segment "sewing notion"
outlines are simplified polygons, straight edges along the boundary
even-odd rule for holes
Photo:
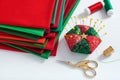
[[[112,3],[111,4],[110,0],[103,0],[105,4],[105,6],[104,7],[108,16],[112,16],[114,13]]]
[[[61,61],[59,62],[63,62],[71,66],[76,68],[80,68],[83,69],[84,73],[87,77],[92,78],[96,76],[96,71],[94,70],[98,67],[98,63],[96,61],[92,60],[83,60],[85,61],[81,61],[75,64],[72,63],[68,61]],[[91,74],[89,74],[90,71]],[[92,65],[89,64],[94,64]]]
[[[98,2],[92,5],[85,9],[86,14],[88,15],[92,14],[96,12],[104,7],[104,2],[100,1],[101,2]]]
[[[36,55],[45,59],[47,59],[51,56],[56,56],[57,52],[58,45],[59,41],[59,38],[66,24],[70,18],[80,1],[81,0],[43,0],[45,1],[39,0],[24,0],[24,2],[21,0],[1,0],[2,3],[0,3],[0,11],[3,13],[0,13],[0,49],[10,50],[15,51],[29,53]],[[22,7],[21,5],[22,3]],[[64,15],[65,13],[65,17]]]
[[[101,39],[100,39],[98,34],[95,30],[95,29],[89,26],[83,25],[76,25],[75,27],[68,32],[67,33],[65,36],[65,38],[71,51],[79,53],[88,54],[92,53],[97,47],[101,42]]]
[[[103,51],[103,55],[107,57],[112,55],[112,54],[114,51],[115,50],[111,47],[113,46],[109,46],[108,48]]]
[[[85,8],[85,13],[88,15],[90,15],[104,8],[106,12],[107,16],[112,16],[114,14],[113,7],[110,1],[111,0],[102,0],[104,1],[100,1],[89,6],[90,7]]]

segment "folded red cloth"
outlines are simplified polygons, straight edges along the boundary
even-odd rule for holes
[[[54,38],[56,35],[57,34],[53,32],[48,34],[47,35],[46,33],[44,37],[41,37],[37,40],[33,40],[21,37],[16,36],[2,32],[0,32],[0,39],[4,39],[15,40],[29,42],[39,43],[43,44],[46,40],[46,38]]]
[[[20,52],[24,52],[15,48],[13,48],[3,44],[0,44],[0,49],[8,50]]]
[[[9,39],[0,39],[0,42],[10,43],[11,44],[19,45],[19,46],[27,46],[27,47],[31,47],[31,48],[43,48],[48,50],[53,50],[55,45],[54,45],[55,43],[57,34],[54,38],[50,38],[47,43],[45,44],[45,47],[44,47],[44,44],[38,44],[38,43],[28,43],[28,42],[23,42],[23,41],[15,41],[15,40],[9,40]],[[41,45],[42,45],[42,46]],[[41,47],[40,46],[41,46]]]
[[[68,0],[68,3],[66,7],[65,8],[64,18],[65,20],[67,16],[72,9],[74,5],[75,5],[77,0]]]
[[[65,8],[64,12],[65,11],[68,5],[69,1],[70,0],[66,0]]]
[[[51,56],[56,56],[57,52],[57,50],[59,42],[57,42],[55,46],[53,52],[52,50]]]
[[[51,28],[57,28],[59,24],[60,16],[60,12],[61,14],[63,0],[59,0],[57,12],[55,22],[55,24],[51,24]]]
[[[4,24],[8,25],[17,26],[27,27],[38,28],[50,29],[50,25],[52,17],[53,9],[54,11],[55,0],[0,0],[0,24]]]
[[[7,34],[1,35],[0,33],[0,39],[4,39],[15,40],[28,42],[40,43],[43,44],[46,40],[46,38],[45,37],[41,38],[40,38],[37,40],[32,40],[25,38],[20,37]]]
[[[0,49],[8,50],[20,52],[24,52],[25,51],[22,51],[18,49],[13,48],[9,46],[2,44],[0,44]],[[23,47],[25,48],[35,52],[39,54],[41,54],[46,50],[42,49],[34,48],[27,47]],[[53,51],[51,51],[51,56],[56,56],[58,45],[58,41],[55,46]],[[22,46],[21,45],[21,47],[22,47]],[[25,52],[25,53],[26,53],[27,52]]]

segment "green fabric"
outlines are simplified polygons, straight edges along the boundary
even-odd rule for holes
[[[109,9],[110,10],[113,9],[112,5],[110,1],[111,0],[104,0],[105,6],[106,13]]]
[[[98,32],[97,34],[96,30],[93,29],[95,28],[90,27],[86,32],[87,35],[95,36],[99,37]]]
[[[5,43],[0,43],[14,48],[15,48],[25,52],[30,53],[43,58],[48,59],[48,58],[50,55],[51,54],[49,50],[44,51],[44,53],[43,54],[39,54],[30,50],[24,48],[16,45]]]
[[[32,34],[38,36],[43,36],[45,31],[44,29],[40,29],[32,28],[28,28],[16,26],[2,25],[0,25],[0,28],[7,29],[11,30],[25,33],[30,34]]]
[[[54,29],[51,29],[52,32],[57,32],[62,31],[62,27],[64,15],[64,11],[65,5],[66,0],[63,0],[62,11],[61,12],[60,19],[59,23],[58,28]]]
[[[34,40],[37,40],[41,37],[39,36],[33,35],[24,33],[11,30],[1,28],[0,31],[3,32],[14,35],[26,38]]]
[[[58,32],[57,38],[56,41],[58,40],[64,28],[68,22],[73,13],[78,5],[80,1],[81,0],[77,0],[76,3],[66,18],[63,22],[62,29],[62,31]]]
[[[84,26],[80,25],[77,25],[67,33],[65,37],[67,42],[69,46],[71,51],[79,53],[88,54],[89,54],[93,51],[94,51],[97,46],[99,45],[100,39],[98,34],[94,28],[83,25]],[[76,37],[69,38],[70,36],[74,36],[72,35],[76,35]],[[88,37],[81,37],[84,36],[83,33],[87,36],[88,34]],[[90,29],[87,29],[88,27]],[[85,28],[86,26],[87,28]]]
[[[69,34],[82,34],[81,31],[77,25],[75,27],[68,32],[66,33]]]
[[[23,48],[19,46],[13,45],[11,44],[4,43],[6,45],[32,54],[34,54],[43,58],[48,59],[49,56],[50,56],[50,55],[53,52],[49,50],[44,51],[44,53],[40,55],[40,54],[38,54],[34,52],[27,49]],[[65,26],[76,8],[79,2],[80,2],[80,0],[77,0],[76,4],[74,6],[70,13],[68,14],[67,18],[64,20],[64,23],[62,24],[62,30],[58,33],[57,38],[55,43],[57,42],[60,36],[60,35],[67,22]],[[31,38],[32,37],[26,36],[27,37]],[[23,36],[19,34],[18,35]],[[36,39],[36,37],[33,38]],[[16,34],[14,33],[14,34]],[[7,31],[6,31],[7,32]],[[12,33],[12,32],[11,32]],[[25,36],[24,36],[25,37]],[[33,37],[33,36],[32,36]],[[3,43],[2,44],[3,44]]]
[[[83,39],[75,45],[72,50],[74,52],[86,54],[89,54],[90,52],[90,47],[87,41],[85,40],[87,39]]]
[[[44,53],[41,54],[41,57],[47,59],[49,58],[52,52],[53,51],[47,50],[45,50]]]
[[[65,27],[72,15],[78,5],[80,1],[81,0],[77,0],[76,3],[68,15],[64,21],[63,26],[64,27]]]
[[[58,5],[59,0],[56,0],[56,3],[54,7],[54,12],[53,12],[51,24],[54,24],[55,22],[56,16]]]
[[[10,40],[8,41],[15,42],[21,44],[26,44],[24,45],[32,46],[38,48],[43,48],[41,49],[45,48],[46,45],[48,41],[48,39],[47,39],[44,44],[33,43],[21,41],[14,40]]]

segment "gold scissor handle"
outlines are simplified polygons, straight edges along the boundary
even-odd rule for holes
[[[98,63],[96,61],[92,60],[83,60],[85,61],[81,61],[75,64],[72,63],[68,61],[69,62],[63,61],[61,62],[65,62],[70,65],[77,68],[82,68],[84,72],[87,77],[92,78],[96,76],[96,71],[94,70],[98,67]],[[89,65],[89,64],[93,64],[94,66]],[[89,74],[90,71],[91,74]]]
[[[92,78],[96,76],[96,72],[93,68],[89,68],[89,69],[84,70],[85,75],[90,78]],[[90,71],[90,75],[89,73]]]
[[[92,69],[94,69],[98,67],[98,63],[97,62],[93,60],[89,60],[87,63],[87,66]],[[92,64],[94,65],[89,65]]]
[[[96,61],[92,60],[85,60],[80,63],[79,64],[80,66],[79,67],[83,69],[86,76],[90,78],[92,78],[96,76],[96,71],[94,70],[98,67],[98,63]],[[90,64],[91,64],[91,65],[90,66]]]

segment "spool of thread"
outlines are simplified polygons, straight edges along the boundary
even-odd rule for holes
[[[112,16],[114,13],[112,5],[110,1],[111,0],[104,0],[105,6],[104,7],[108,16]]]
[[[85,9],[86,14],[88,15],[92,14],[96,12],[104,7],[104,2],[100,1],[92,5]]]

